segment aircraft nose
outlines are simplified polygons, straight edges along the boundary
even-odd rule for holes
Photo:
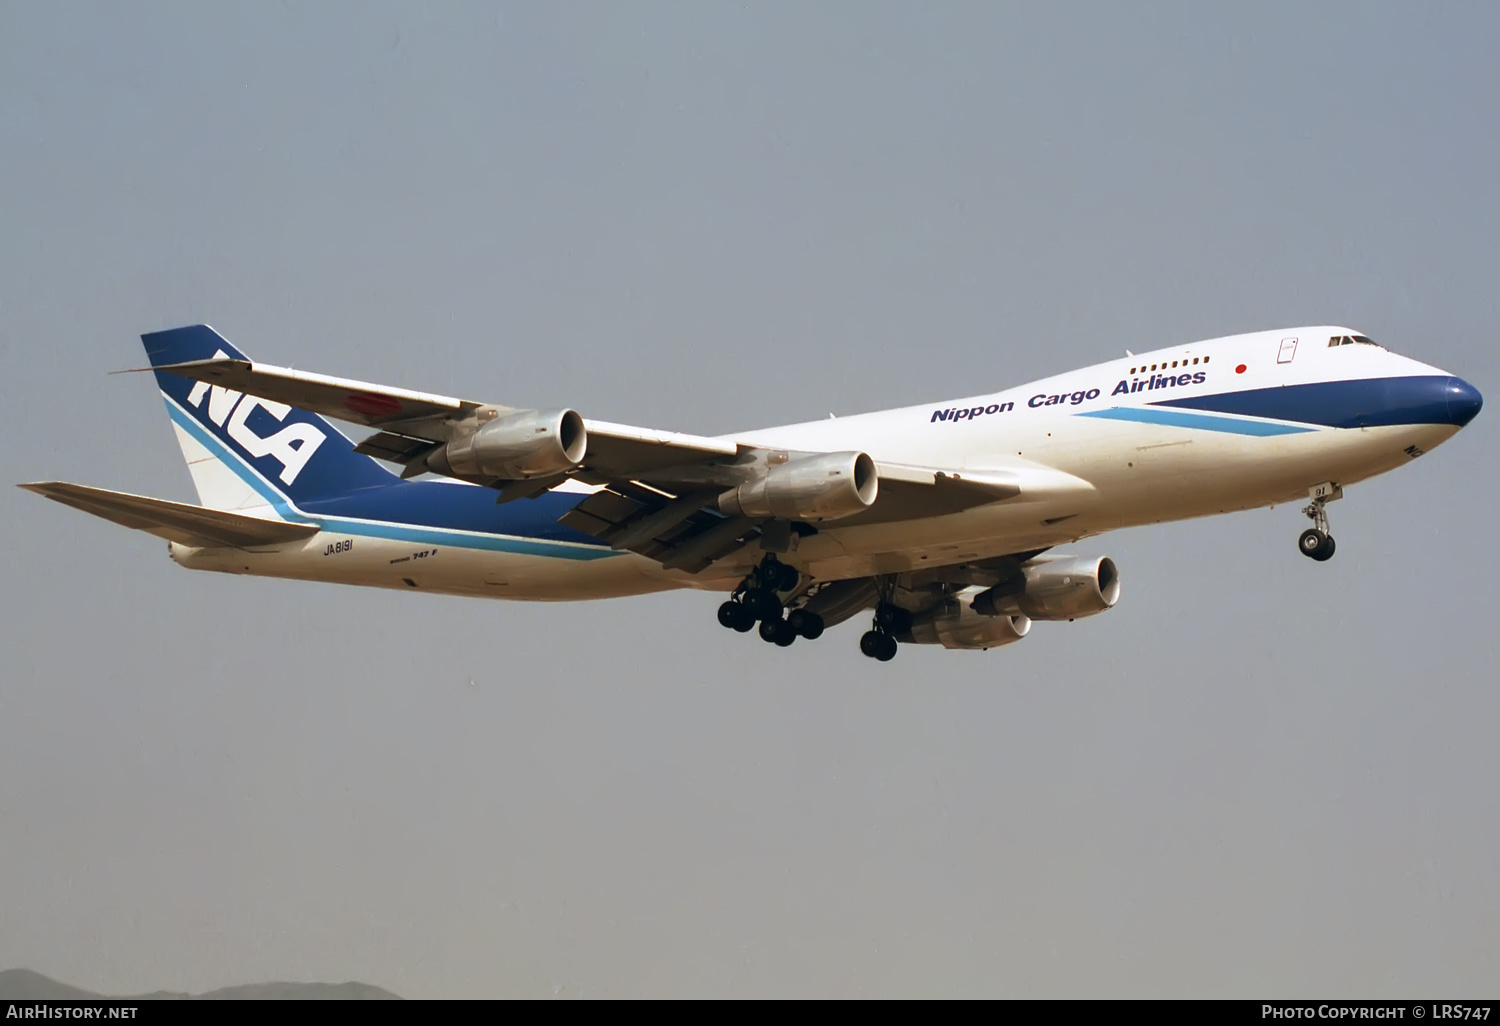
[[[1445,390],[1449,420],[1455,426],[1462,427],[1468,424],[1479,412],[1483,404],[1482,395],[1475,387],[1458,377],[1450,377]]]

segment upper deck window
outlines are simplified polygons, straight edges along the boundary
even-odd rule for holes
[[[1139,373],[1155,372],[1159,368],[1163,370],[1168,369],[1168,364],[1164,361],[1159,364],[1141,365],[1139,367],[1131,366],[1128,372],[1132,375]],[[1170,368],[1178,368],[1179,362],[1182,367],[1199,364],[1199,358],[1187,359],[1185,358],[1179,361],[1171,361]],[[1206,365],[1209,361],[1209,356],[1201,357],[1201,362]],[[1335,340],[1331,340],[1330,345],[1337,344]]]

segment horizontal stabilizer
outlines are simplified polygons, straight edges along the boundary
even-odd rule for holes
[[[315,525],[262,519],[245,515],[64,482],[35,482],[18,486],[59,502],[121,525],[191,546],[228,546],[244,548],[277,544],[309,537],[320,529]]]

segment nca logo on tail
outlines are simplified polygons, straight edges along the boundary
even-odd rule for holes
[[[187,396],[188,405],[202,409],[205,396],[208,401],[206,415],[213,424],[225,430],[229,437],[254,458],[272,456],[282,465],[281,482],[288,485],[292,484],[320,445],[326,440],[326,435],[311,423],[292,423],[269,437],[258,436],[246,425],[250,414],[257,408],[264,410],[278,421],[283,421],[292,408],[288,405],[252,396],[245,396],[240,392],[198,381]],[[221,350],[215,358],[229,358]]]

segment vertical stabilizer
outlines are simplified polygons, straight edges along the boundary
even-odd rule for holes
[[[299,502],[335,497],[368,488],[389,487],[399,480],[370,458],[354,452],[354,444],[324,418],[304,410],[157,370],[155,375],[201,503],[208,508],[288,517]],[[152,367],[216,358],[249,359],[207,325],[194,325],[141,336]]]

